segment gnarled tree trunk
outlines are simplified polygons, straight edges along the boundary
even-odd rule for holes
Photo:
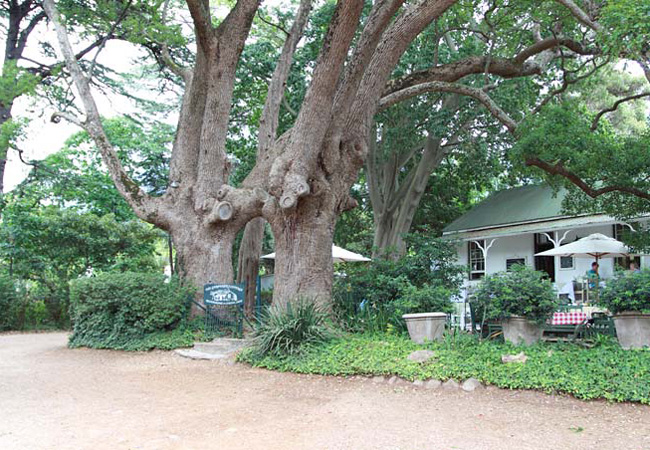
[[[246,225],[240,246],[238,258],[237,283],[245,283],[245,313],[250,316],[254,311],[256,298],[257,284],[257,279],[259,271],[259,263],[262,250],[265,222],[263,218],[255,218]]]

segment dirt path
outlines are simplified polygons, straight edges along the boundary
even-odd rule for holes
[[[344,379],[272,373],[222,361],[192,361],[167,352],[131,353],[65,348],[65,334],[38,334],[0,335],[0,449],[426,449],[645,449],[650,448],[650,407],[631,404],[610,404],[603,402],[583,402],[568,398],[529,392],[517,392],[492,389],[471,393],[439,390],[431,391],[375,384],[366,379]]]

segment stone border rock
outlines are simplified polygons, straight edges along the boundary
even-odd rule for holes
[[[461,389],[466,392],[473,392],[477,390],[482,390],[486,388],[478,379],[472,377],[465,380],[461,383],[453,379],[449,379],[443,382],[443,381],[436,379],[431,379],[425,380],[417,379],[412,382],[397,376],[393,375],[389,377],[380,376],[366,377],[366,380],[370,381],[374,384],[381,384],[385,383],[390,386],[397,387],[405,387],[409,386],[414,388],[421,389],[434,390],[442,388],[449,390],[459,390]]]

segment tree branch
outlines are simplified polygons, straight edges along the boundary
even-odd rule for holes
[[[575,173],[565,168],[562,162],[551,164],[538,158],[527,158],[525,161],[526,166],[534,166],[539,168],[551,175],[558,175],[563,177],[583,191],[584,193],[593,198],[612,192],[620,192],[627,193],[646,200],[650,200],[650,194],[634,187],[616,185],[595,189],[590,186]]]
[[[62,54],[75,85],[79,93],[88,119],[83,123],[85,128],[93,138],[102,156],[103,161],[107,168],[116,187],[120,193],[127,201],[137,215],[144,220],[165,228],[170,225],[162,218],[159,210],[161,199],[154,199],[148,196],[126,173],[115,150],[106,136],[97,107],[94,101],[90,88],[89,80],[82,71],[73,52],[65,28],[61,25],[58,12],[52,0],[43,0],[43,6],[55,30]]]
[[[35,16],[31,19],[28,25],[20,34],[17,45],[16,50],[16,55],[22,55],[28,38],[31,33],[41,20],[46,18],[45,12],[40,12]]]
[[[379,107],[380,111],[408,98],[428,92],[447,92],[454,93],[471,97],[482,103],[494,117],[498,119],[513,134],[517,127],[517,123],[491,99],[485,91],[460,84],[443,82],[428,82],[404,89],[384,97],[380,100]]]
[[[171,56],[167,43],[162,43],[161,50],[161,59],[164,65],[168,67],[171,72],[181,78],[187,85],[189,82],[192,74],[188,69],[181,66],[174,61]],[[167,15],[169,8],[170,0],[166,0],[163,9],[161,20],[164,26],[166,23]]]
[[[211,23],[211,15],[209,9],[209,2],[202,0],[186,0],[194,25],[198,43],[205,52],[209,51],[214,39],[214,29]]]
[[[650,92],[645,92],[643,93],[634,95],[623,98],[616,101],[612,106],[602,110],[596,115],[592,123],[591,128],[590,126],[591,131],[595,131],[597,129],[599,121],[604,114],[615,111],[618,107],[621,104],[629,101],[636,100],[641,98],[650,96]]]
[[[258,137],[258,158],[264,155],[276,139],[279,120],[279,114],[281,105],[284,98],[285,88],[289,75],[294,54],[298,44],[302,37],[312,6],[312,0],[301,0],[297,13],[291,28],[290,33],[283,29],[287,35],[282,51],[278,60],[268,87],[267,96],[261,116]]]
[[[578,5],[571,0],[556,0],[557,2],[566,7],[577,20],[584,25],[598,32],[602,31],[603,27],[598,23],[592,20],[587,13],[582,10]]]

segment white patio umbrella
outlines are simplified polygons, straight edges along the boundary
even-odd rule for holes
[[[355,253],[334,245],[332,245],[332,255],[334,263],[347,262],[365,262],[372,260],[359,254]],[[275,252],[263,256],[260,258],[269,259],[275,259]]]
[[[605,257],[612,258],[630,255],[631,249],[622,242],[599,233],[595,233],[571,243],[535,254],[535,256],[562,256],[589,257],[593,258],[597,261],[601,258]]]

